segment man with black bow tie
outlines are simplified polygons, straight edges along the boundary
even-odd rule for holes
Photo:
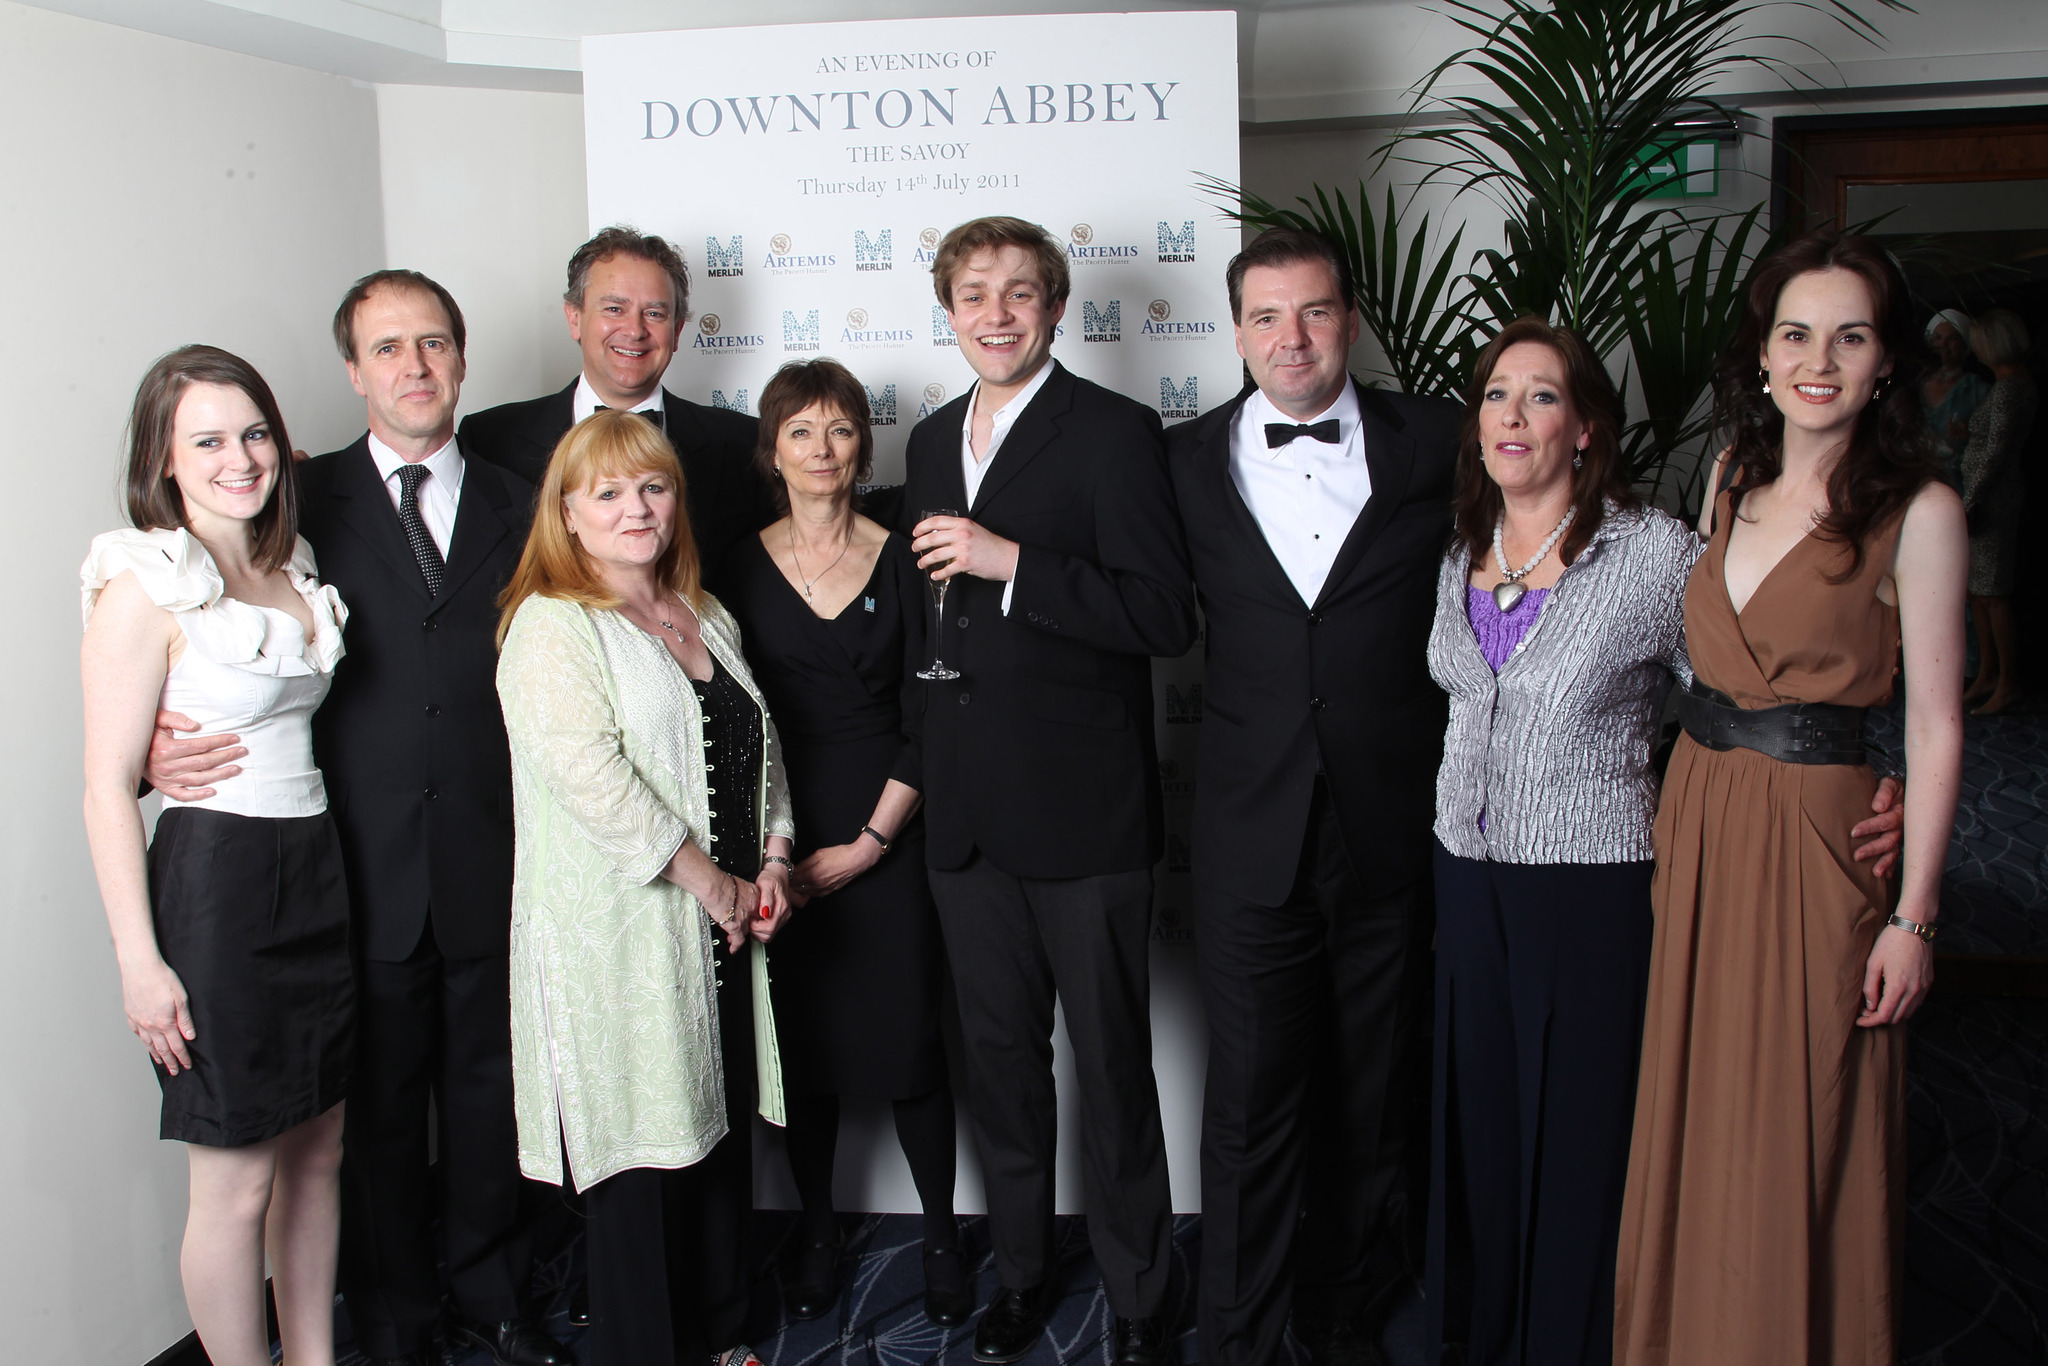
[[[473,413],[460,426],[464,450],[540,485],[554,447],[571,426],[602,407],[637,411],[663,428],[683,465],[689,518],[703,569],[715,570],[732,544],[773,520],[767,490],[752,465],[758,420],[742,413],[695,404],[663,389],[662,379],[677,349],[680,330],[689,317],[689,276],[680,254],[662,238],[614,225],[577,248],[568,265],[563,314],[583,354],[583,368],[577,379],[558,393]]]
[[[1346,374],[1347,351],[1361,330],[1347,262],[1329,241],[1312,233],[1273,229],[1252,241],[1226,271],[1238,345],[1256,386],[1225,406],[1167,432],[1169,460],[1207,629],[1203,730],[1193,834],[1196,934],[1209,1037],[1202,1145],[1203,1257],[1200,1320],[1205,1363],[1263,1366],[1275,1361],[1293,1302],[1296,1330],[1318,1364],[1377,1363],[1377,1333],[1395,1291],[1410,1282],[1401,1176],[1420,1097],[1421,1007],[1427,999],[1433,787],[1445,723],[1445,698],[1425,671],[1439,560],[1451,527],[1450,498],[1460,411],[1453,403],[1364,389]]]

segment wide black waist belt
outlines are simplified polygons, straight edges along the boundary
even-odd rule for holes
[[[1718,752],[1743,747],[1789,763],[1824,765],[1862,765],[1868,762],[1864,739],[1867,708],[1818,703],[1789,704],[1759,709],[1742,709],[1724,694],[1695,680],[1678,698],[1679,720],[1686,731],[1699,743]]]

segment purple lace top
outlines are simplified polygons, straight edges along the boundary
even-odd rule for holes
[[[1506,660],[1534,623],[1550,589],[1529,589],[1511,612],[1501,613],[1490,591],[1468,585],[1467,615],[1484,658],[1494,673],[1498,674]]]

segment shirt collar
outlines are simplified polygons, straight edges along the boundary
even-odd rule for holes
[[[1038,372],[1019,392],[992,415],[993,430],[1006,430],[1033,400],[1052,374],[1055,363],[1049,355]],[[962,431],[970,431],[980,382],[978,378],[970,392]]]
[[[368,437],[368,447],[381,481],[388,483],[399,466],[408,463],[422,463],[428,468],[433,479],[452,491],[457,486],[462,468],[462,459],[458,446],[452,436],[446,444],[420,462],[409,462],[372,433]]]
[[[579,376],[572,404],[572,419],[578,422],[590,416],[601,407],[606,406],[585,375]],[[664,388],[658,385],[648,397],[632,407],[629,412],[658,411],[664,408]]]
[[[1338,441],[1327,453],[1343,459],[1348,456],[1354,440],[1358,435],[1362,418],[1355,387],[1348,377],[1336,401],[1301,425],[1307,425],[1333,418],[1339,423]],[[1284,447],[1268,447],[1263,438],[1263,426],[1268,423],[1296,424],[1298,420],[1280,411],[1262,390],[1255,390],[1245,404],[1245,416],[1251,431],[1259,433],[1260,440],[1249,442],[1253,450],[1271,459],[1278,459]]]

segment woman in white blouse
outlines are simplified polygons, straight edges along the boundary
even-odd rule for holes
[[[740,1338],[748,1297],[742,1234],[751,1208],[750,1111],[782,1123],[782,1099],[763,945],[785,918],[793,823],[775,732],[742,656],[733,619],[701,587],[678,461],[658,428],[631,412],[601,411],[570,430],[555,450],[539,492],[532,533],[505,597],[499,682],[514,766],[515,874],[511,955],[515,1094],[522,1170],[531,1178],[587,1192],[592,1361],[598,1366],[745,1365],[752,1356]]]
[[[142,382],[132,412],[126,498],[133,527],[97,536],[82,570],[84,609],[85,822],[116,950],[127,1020],[155,1063],[163,1097],[161,1137],[187,1143],[192,1185],[181,1262],[189,1312],[208,1355],[219,1366],[267,1366],[271,1358],[264,1304],[265,1253],[269,1253],[281,1335],[293,1366],[331,1366],[342,1104],[350,1064],[353,1015],[347,904],[339,848],[311,747],[310,721],[341,655],[345,611],[334,591],[317,583],[311,549],[297,536],[291,448],[271,390],[248,363],[215,348],[190,345],[160,359]],[[249,754],[209,798],[166,802],[147,848],[136,794],[159,707],[196,718],[203,733],[236,732]]]

